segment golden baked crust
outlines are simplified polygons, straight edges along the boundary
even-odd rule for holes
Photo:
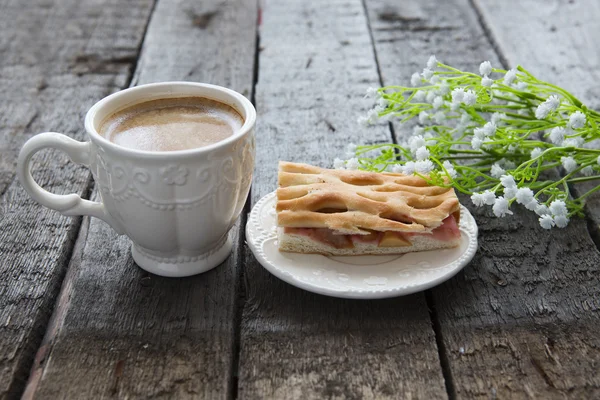
[[[281,161],[279,167],[277,197],[277,209],[278,225],[282,227],[313,228],[328,228],[343,234],[368,234],[374,231],[392,231],[418,233],[430,232],[441,225],[443,220],[453,214],[457,222],[460,214],[459,203],[453,188],[429,186],[425,180],[419,177],[400,174],[344,170],[331,170],[308,165]]]

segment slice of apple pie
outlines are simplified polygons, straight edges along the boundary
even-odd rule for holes
[[[460,214],[460,204],[453,189],[428,185],[421,177],[390,173],[379,173],[345,170],[331,170],[305,164],[280,162],[279,166],[277,198],[278,243],[280,251],[338,255],[391,254],[455,247],[460,244],[460,232],[458,226]]]

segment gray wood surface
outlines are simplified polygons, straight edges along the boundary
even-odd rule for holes
[[[480,225],[480,247],[474,261],[452,280],[427,292],[396,299],[365,301],[336,299],[305,292],[275,278],[259,265],[242,238],[245,214],[235,228],[238,241],[233,254],[219,268],[193,278],[165,279],[140,271],[131,258],[129,241],[97,219],[63,217],[32,202],[15,179],[16,156],[25,140],[36,133],[52,129],[83,140],[83,115],[95,101],[125,86],[167,80],[192,80],[224,85],[256,99],[258,114],[256,172],[250,202],[254,203],[276,188],[277,160],[298,161],[328,167],[336,157],[344,158],[347,143],[390,142],[393,132],[385,125],[363,129],[355,120],[372,105],[362,98],[367,87],[408,81],[433,52],[443,62],[475,71],[482,60],[505,66],[523,65],[542,78],[565,87],[593,107],[600,108],[599,53],[598,48],[600,4],[593,0],[495,2],[482,0],[414,1],[374,0],[243,0],[239,1],[137,0],[123,3],[98,0],[0,0],[0,171],[0,398],[199,398],[290,399],[503,398],[600,398],[600,337],[600,255],[589,234],[600,244],[600,194],[589,201],[588,220],[573,220],[566,230],[541,230],[534,214],[516,207],[513,217],[498,219],[463,198]],[[60,153],[48,150],[36,158],[35,178],[51,191],[99,198],[87,169],[73,165]],[[395,124],[393,133],[401,142],[410,132]]]
[[[379,301],[361,301],[330,298],[303,291],[279,280],[262,268],[246,247],[245,283],[246,297],[241,326],[239,396],[246,399],[287,399],[362,398],[367,399],[442,398],[446,396],[435,340],[424,294]],[[356,123],[357,117],[371,106],[363,100],[366,87],[380,85],[362,1],[287,1],[265,1],[260,29],[260,49],[259,76],[256,94],[258,114],[257,165],[252,194],[253,204],[277,187],[277,160],[304,162],[331,168],[334,157],[344,157],[346,144],[353,142],[392,140],[387,125],[366,129]]]
[[[468,198],[462,200],[474,213],[480,228],[480,247],[474,261],[461,273],[441,286],[432,290],[436,329],[443,353],[442,358],[450,396],[454,398],[598,398],[599,383],[597,367],[600,360],[599,341],[593,327],[598,325],[598,300],[600,293],[600,257],[586,230],[585,220],[576,220],[565,230],[546,231],[539,227],[536,215],[517,207],[513,218],[497,219],[487,210],[474,210]],[[433,50],[441,61],[476,71],[480,61],[500,62],[478,21],[477,15],[468,1],[456,0],[441,5],[433,0],[401,6],[392,1],[367,1],[377,53],[385,83],[394,84],[396,79],[409,80],[411,73],[421,68]],[[514,52],[515,42],[542,48],[539,43],[521,32],[506,43]],[[491,12],[498,20],[506,21],[519,12],[513,6],[505,5],[504,14]],[[398,60],[408,60],[407,68],[398,67]],[[529,5],[531,14],[539,10]]]
[[[151,0],[135,0],[122,7],[116,3],[82,0],[40,1],[32,0],[26,3],[19,1],[0,1],[0,128],[0,398],[16,397],[22,391],[36,350],[41,342],[59,290],[82,218],[64,217],[33,202],[15,179],[16,159],[21,146],[31,135],[44,131],[58,131],[78,139],[84,139],[83,117],[88,108],[100,98],[128,84],[152,5]],[[89,195],[90,175],[88,170],[70,163],[60,152],[46,151],[35,158],[34,176],[41,185],[55,193]]]
[[[212,271],[190,278],[163,278],[146,273],[137,267],[131,257],[129,239],[120,237],[101,221],[91,218],[88,230],[83,229],[51,325],[36,360],[26,394],[36,398],[230,398],[234,392],[233,370],[236,359],[236,301],[238,297],[240,244],[222,265]],[[150,22],[134,79],[135,84],[172,80],[189,80],[225,85],[250,96],[253,85],[257,9],[254,1],[224,3],[219,1],[198,2],[179,0],[162,0],[157,4]],[[64,384],[69,381],[82,383]]]

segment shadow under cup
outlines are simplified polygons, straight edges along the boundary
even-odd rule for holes
[[[106,97],[91,108],[86,117],[85,124],[91,143],[89,150],[89,164],[107,215],[104,219],[116,230],[132,239],[132,255],[138,266],[150,272],[165,276],[188,276],[206,271],[220,264],[231,253],[232,243],[229,232],[243,208],[250,188],[254,166],[255,150],[254,132],[256,113],[250,101],[237,92],[213,85],[184,82],[168,82],[133,87]],[[99,125],[108,117],[118,111],[141,102],[178,97],[202,97],[218,101],[234,108],[245,119],[242,128],[226,139],[205,147],[167,152],[154,152],[124,148],[109,141],[98,133]]]

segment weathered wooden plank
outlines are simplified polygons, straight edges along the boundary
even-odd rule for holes
[[[239,391],[240,398],[306,399],[311,398],[444,398],[446,394],[433,332],[424,294],[379,301],[361,301],[330,298],[303,291],[278,280],[263,269],[246,248],[245,282],[247,298],[242,316]],[[363,7],[360,1],[338,0],[328,2],[266,1],[262,13],[259,82],[256,91],[258,117],[257,165],[252,194],[253,203],[276,188],[277,160],[287,160],[331,167],[334,157],[344,156],[347,143],[391,139],[387,128],[382,126],[368,130],[357,125],[356,118],[369,107],[362,99],[365,88],[380,84]]]
[[[600,3],[592,0],[550,2],[542,7],[536,7],[534,1],[525,1],[512,4],[476,0],[475,4],[482,17],[482,22],[508,63],[522,65],[540,78],[559,85],[572,93],[592,109],[600,110],[600,52],[597,45],[597,39],[600,35],[600,26],[597,21],[600,17]],[[593,225],[591,232],[595,236],[596,244],[600,249],[600,192],[588,197],[586,212]],[[577,185],[573,189],[578,196],[597,186],[598,181]],[[596,142],[594,146],[600,149],[600,142]]]
[[[474,212],[480,228],[480,248],[474,260],[462,273],[431,292],[434,300],[438,338],[443,348],[450,395],[457,398],[562,398],[569,395],[575,398],[598,398],[599,382],[596,371],[600,358],[600,343],[593,329],[598,323],[599,302],[600,258],[586,231],[584,220],[573,221],[565,231],[546,231],[540,228],[535,215],[528,211],[517,208],[513,217],[498,220],[487,210],[473,210],[468,200],[463,202]],[[499,64],[499,57],[491,52],[491,47],[468,2],[461,0],[445,2],[443,6],[433,1],[399,5],[389,0],[369,0],[367,3],[378,57],[385,85],[408,80],[412,72],[421,68],[430,53],[435,53],[441,61],[474,70],[483,59]],[[410,62],[407,68],[397,65],[410,54],[422,64]]]
[[[36,350],[42,338],[64,274],[82,218],[63,217],[34,203],[15,180],[16,157],[22,144],[33,134],[49,130],[63,132],[74,138],[83,139],[83,114],[97,99],[126,85],[130,78],[152,5],[152,0],[135,0],[124,7],[118,3],[93,0],[15,1],[0,2],[0,265],[0,398],[15,397],[21,392]],[[73,166],[62,153],[47,151],[38,156],[34,167],[36,180],[55,193],[77,193],[88,196],[91,174],[84,168]]]
[[[92,218],[86,237],[79,238],[86,243],[74,257],[54,318],[54,326],[45,339],[28,386],[28,393],[37,398],[201,398],[214,399],[230,397],[234,388],[232,376],[235,357],[236,302],[239,291],[239,246],[223,265],[202,275],[183,279],[163,278],[148,274],[137,267],[130,256],[130,243],[126,237],[119,237],[103,222]],[[227,85],[240,92],[250,95],[253,85],[253,70],[255,55],[257,5],[253,0],[225,3],[218,1],[197,2],[184,0],[161,0],[156,6],[148,29],[134,81],[139,84],[167,80],[192,80]]]

